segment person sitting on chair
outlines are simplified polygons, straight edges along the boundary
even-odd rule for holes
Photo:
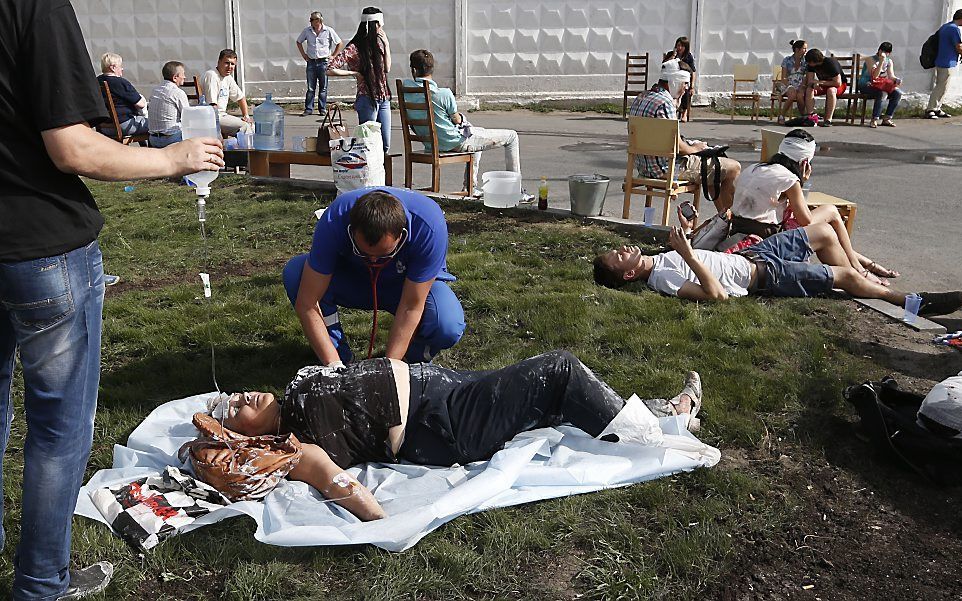
[[[202,91],[208,103],[216,108],[218,112],[221,131],[222,135],[226,137],[234,136],[239,132],[253,132],[253,121],[250,115],[245,93],[238,85],[233,77],[237,62],[237,53],[231,49],[225,49],[220,52],[215,69],[208,70],[203,76],[201,83]],[[242,116],[239,118],[226,112],[229,102],[236,102],[239,106]]]
[[[162,148],[181,141],[182,137],[181,123],[183,111],[190,103],[186,93],[181,87],[185,80],[185,69],[183,63],[176,61],[169,61],[162,67],[162,75],[165,81],[152,91],[150,102],[151,109],[148,121],[150,134],[148,142],[151,147]]]
[[[826,127],[831,127],[838,96],[845,94],[848,84],[847,79],[839,62],[835,57],[826,57],[820,50],[812,48],[805,55],[805,60],[807,64],[806,95],[806,108],[805,113],[811,115],[815,113],[815,97],[825,95],[825,108],[824,119],[818,122],[819,126]]]
[[[807,297],[826,294],[838,287],[855,298],[872,298],[885,300],[895,305],[904,306],[905,294],[870,281],[851,265],[831,225],[824,223],[815,224],[775,234],[762,242],[737,253],[730,254],[716,251],[694,250],[686,234],[679,227],[672,228],[669,239],[673,251],[654,255],[644,255],[638,247],[626,246],[598,255],[594,261],[594,278],[597,284],[612,288],[619,288],[632,281],[646,282],[649,288],[667,295],[698,301],[715,301],[752,294],[785,297]],[[922,302],[918,315],[938,315],[951,313],[962,308],[962,291],[937,293],[921,292]],[[814,253],[822,264],[808,261]]]
[[[650,90],[635,97],[628,113],[632,116],[677,120],[676,101],[681,99],[687,88],[691,77],[690,73],[680,68],[678,59],[673,59],[663,63],[659,80]],[[704,142],[690,143],[679,135],[675,177],[676,180],[701,181],[702,158],[695,153],[709,148]],[[740,164],[735,160],[725,157],[719,157],[721,173],[719,190],[711,190],[715,205],[719,213],[731,207],[734,190],[734,182],[740,172]],[[636,167],[642,178],[660,179],[668,175],[668,158],[642,155],[636,158]],[[714,188],[714,161],[710,161],[708,175],[709,184]]]
[[[110,90],[122,135],[131,136],[147,133],[147,101],[122,74],[124,69],[122,56],[111,52],[102,54],[101,61],[102,74],[96,78],[101,85],[106,82]],[[109,136],[115,135],[112,127],[101,126],[101,132]],[[106,93],[101,89],[102,94],[106,103]]]
[[[433,79],[435,59],[431,51],[420,49],[411,53],[410,58],[411,79],[403,80],[404,87],[420,87],[426,80],[431,89],[432,114],[440,152],[472,152],[473,180],[468,180],[469,168],[465,168],[464,189],[476,196],[482,194],[478,188],[479,164],[483,151],[500,147],[504,148],[506,170],[520,174],[520,143],[517,131],[506,129],[489,129],[468,125],[464,115],[460,113],[453,93],[450,89],[439,87]],[[409,102],[422,102],[421,95],[407,94],[405,100]],[[423,126],[414,126],[415,132],[421,136],[428,136],[428,129]],[[411,111],[412,119],[425,119],[423,111]],[[525,201],[533,200],[533,196],[523,193]],[[430,146],[426,143],[424,151],[431,152]]]
[[[302,456],[288,477],[306,482],[362,520],[382,519],[386,514],[370,492],[343,470],[365,462],[396,463],[401,460],[423,465],[450,466],[489,459],[519,432],[569,423],[593,437],[610,442],[659,444],[661,434],[657,428],[647,429],[636,424],[652,423],[652,415],[684,415],[691,429],[701,404],[701,381],[697,372],[688,372],[682,392],[670,400],[625,401],[572,354],[566,351],[552,351],[498,370],[486,371],[457,371],[430,364],[409,364],[386,358],[368,360],[336,369],[311,365],[300,370],[280,400],[270,393],[252,392],[236,394],[212,407],[213,417],[234,432],[249,436],[292,432],[301,443]]]
[[[810,210],[801,186],[812,176],[816,143],[812,135],[802,129],[794,129],[786,134],[777,151],[767,162],[751,165],[742,171],[735,183],[735,192],[731,215],[731,234],[755,235],[765,239],[780,231],[818,223],[827,223],[832,227],[850,265],[873,281],[887,286],[887,282],[874,278],[896,278],[900,273],[884,267],[854,250],[845,224],[837,208],[832,205],[823,205]]]

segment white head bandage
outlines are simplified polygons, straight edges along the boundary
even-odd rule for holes
[[[375,21],[383,25],[383,13],[376,13],[372,14],[362,14],[361,17],[360,22],[364,23],[365,22],[370,22]]]
[[[690,82],[691,76],[689,72],[681,69],[679,59],[672,59],[662,64],[659,80],[667,82],[669,93],[674,97],[678,97],[683,89],[684,85]]]
[[[816,142],[813,140],[810,141],[795,137],[785,137],[779,146],[778,153],[782,154],[790,159],[799,163],[806,160],[810,161],[813,158],[816,151]]]

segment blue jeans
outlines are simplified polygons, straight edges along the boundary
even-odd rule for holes
[[[767,271],[767,287],[758,293],[782,297],[809,297],[827,294],[832,290],[834,283],[834,275],[829,266],[808,261],[814,253],[805,229],[801,227],[776,234],[749,248],[747,254],[753,253],[766,263]]]
[[[381,125],[381,131],[385,154],[389,152],[391,135],[391,115],[390,100],[387,99],[379,101],[372,98],[366,95],[357,95],[355,103],[355,109],[358,115],[359,123],[364,123],[370,121],[378,121]]]
[[[888,99],[886,115],[889,118],[893,117],[895,113],[902,96],[901,90],[896,88],[890,94],[868,85],[859,86],[858,91],[866,95],[870,98],[874,100],[872,115],[872,120],[878,120],[882,113],[882,104]]]
[[[23,451],[24,463],[22,495],[21,538],[16,553],[12,595],[14,599],[55,599],[68,587],[72,516],[91,446],[100,374],[100,351],[104,290],[102,256],[97,241],[62,255],[18,262],[0,263],[0,440],[0,451],[6,451],[13,411],[11,384],[18,347],[22,366],[27,433]],[[5,533],[0,529],[0,544],[5,543]]]
[[[177,131],[176,133],[168,135],[163,135],[151,133],[149,136],[148,141],[149,146],[153,148],[163,148],[172,144],[182,141],[182,131]]]
[[[323,115],[326,110],[328,87],[328,79],[327,72],[328,58],[321,59],[308,59],[306,67],[307,89],[305,101],[305,111],[310,113],[313,109],[313,105],[315,94],[317,92],[318,102],[318,112]]]
[[[428,362],[441,350],[453,347],[462,336],[465,326],[464,312],[459,300],[446,283],[435,280],[426,300],[420,324],[411,341],[405,357],[409,363]],[[327,291],[319,303],[330,336],[342,361],[346,363],[353,359],[353,354],[344,334],[337,311],[339,307],[373,310],[373,299],[368,271],[345,270],[334,273]],[[302,254],[290,259],[283,271],[283,282],[291,304],[295,303],[303,271],[308,255]],[[395,314],[401,298],[402,286],[394,282],[379,281],[377,290],[379,309]]]

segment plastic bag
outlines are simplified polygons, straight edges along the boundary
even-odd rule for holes
[[[366,187],[384,186],[385,179],[383,141],[381,135],[381,124],[375,121],[370,121],[359,125],[355,128],[352,137],[331,140],[330,145],[332,166],[335,184],[339,193]]]

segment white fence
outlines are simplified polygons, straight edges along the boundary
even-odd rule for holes
[[[595,1],[571,0],[403,0],[382,4],[392,47],[391,81],[408,76],[407,55],[416,48],[429,48],[437,58],[437,80],[460,95],[487,98],[617,98],[623,86],[625,53],[651,52],[653,66],[679,35],[690,36],[699,72],[699,91],[711,94],[730,91],[732,66],[741,63],[759,64],[764,75],[759,88],[767,91],[770,68],[788,54],[790,39],[805,38],[811,46],[838,54],[873,53],[881,41],[891,41],[895,48],[893,56],[906,93],[927,94],[933,83],[932,71],[921,70],[917,59],[922,42],[962,4],[962,0],[850,0],[678,0]],[[332,26],[346,42],[354,35],[361,8],[371,1],[345,0],[327,9],[302,0],[170,0],[161,4],[135,0],[73,0],[95,68],[99,70],[99,55],[109,50],[123,55],[127,76],[145,95],[160,79],[160,68],[166,60],[181,60],[190,72],[199,74],[212,66],[221,47],[235,47],[240,57],[237,76],[249,95],[257,98],[272,90],[278,98],[302,98],[304,90],[304,65],[293,43],[312,10],[324,11],[326,25]],[[332,96],[353,96],[353,81],[333,81]],[[962,73],[953,78],[949,99],[962,98]]]

